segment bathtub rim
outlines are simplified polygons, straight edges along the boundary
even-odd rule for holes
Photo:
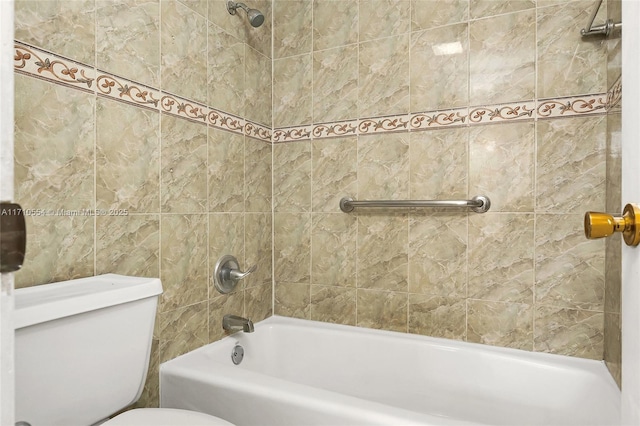
[[[414,341],[440,349],[465,352],[476,355],[480,352],[489,359],[494,358],[498,363],[502,358],[550,369],[562,369],[579,374],[586,374],[596,380],[603,405],[612,408],[611,415],[620,415],[620,390],[605,365],[604,361],[579,358],[570,356],[499,347],[476,343],[392,331],[367,328],[273,315],[255,324],[256,332],[262,331],[268,333],[271,328],[285,329],[289,327],[318,329],[334,333],[356,334],[378,338],[405,341]],[[217,345],[233,346],[237,343],[251,338],[251,334],[240,333],[230,335],[160,365],[160,401],[163,397],[162,373],[169,363],[171,367],[169,374],[174,374],[178,371],[186,373],[187,377],[196,378],[197,374],[192,366],[180,364],[176,361],[197,351],[206,358],[210,356],[207,352],[207,348]],[[297,389],[312,389],[326,395],[335,394],[334,391],[318,388],[303,383],[293,382],[262,372],[242,369],[241,374],[248,377],[257,375],[262,383],[265,378],[262,388],[269,385],[268,381],[293,384]],[[450,421],[454,424],[470,424],[468,419],[452,417],[435,413],[418,413],[443,421]],[[233,372],[235,367],[229,358],[229,363],[218,362],[216,357],[216,364],[224,368],[224,381],[233,380],[232,376],[226,377],[228,372]],[[385,406],[380,402],[354,398],[371,404]],[[389,406],[404,412],[412,412],[402,407]],[[174,360],[177,364],[170,364]]]
[[[606,369],[605,360],[597,360],[567,355],[533,351],[522,349],[497,346],[418,334],[371,328],[289,317],[277,315],[273,315],[265,319],[255,323],[256,330],[280,325],[307,328],[318,328],[328,330],[340,331],[348,333],[357,333],[370,336],[387,337],[397,340],[408,339],[406,340],[428,342],[441,349],[458,349],[476,352],[478,351],[510,358],[515,357],[535,361],[545,361],[549,364],[565,364],[569,367],[583,367],[598,374],[602,366]],[[205,345],[195,350],[229,339],[237,339],[238,335],[234,333],[214,342]],[[610,383],[620,390],[609,372],[607,377],[611,379]]]

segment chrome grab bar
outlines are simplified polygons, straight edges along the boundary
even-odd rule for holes
[[[349,197],[345,197],[340,200],[340,209],[346,213],[353,211],[357,207],[410,207],[408,208],[421,207],[433,208],[442,207],[471,208],[474,212],[483,213],[489,210],[491,204],[489,198],[482,195],[473,197],[471,200],[365,200],[357,201]]]

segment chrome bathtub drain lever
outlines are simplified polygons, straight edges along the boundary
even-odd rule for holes
[[[231,355],[232,362],[236,365],[240,364],[242,362],[244,355],[244,350],[242,346],[238,344],[236,344],[233,349]]]

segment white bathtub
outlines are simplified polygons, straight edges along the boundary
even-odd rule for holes
[[[238,333],[162,364],[160,368],[161,407],[192,409],[221,417],[239,426],[256,425],[450,425],[473,424],[504,425],[618,425],[620,392],[602,362],[411,335],[274,316],[256,325],[254,334]],[[232,364],[231,353],[236,343],[244,347],[244,360],[238,365]]]

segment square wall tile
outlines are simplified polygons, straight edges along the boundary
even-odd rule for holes
[[[603,359],[603,341],[604,314],[600,312],[587,311],[545,306],[537,306],[535,313],[535,339],[534,343],[536,351],[601,360]]]
[[[533,350],[533,308],[529,304],[497,302],[470,299],[467,302],[467,341],[517,349]]]
[[[159,214],[145,214],[143,215],[119,216],[97,216],[96,221],[96,274],[115,273],[125,275],[155,277],[159,276],[160,225]]]
[[[408,294],[389,291],[384,291],[361,289],[357,289],[357,326],[376,329],[381,329],[402,332],[407,332],[407,324]]]
[[[358,112],[357,108],[358,102],[358,48],[356,44],[333,49],[314,52],[313,57],[313,122],[318,123],[351,119],[357,118]]]
[[[125,209],[132,213],[145,213],[158,212],[160,207],[160,136],[159,113],[114,101],[98,98],[96,110],[96,198],[96,209]]]
[[[581,36],[580,31],[586,25],[595,5],[584,2],[566,2],[560,5],[538,9],[537,28],[538,98],[604,92],[608,89],[607,84],[607,43],[600,39],[586,39]]]
[[[313,0],[313,50],[315,51],[357,43],[359,30],[358,21],[358,2],[350,1],[320,0]]]
[[[359,41],[362,42],[387,37],[404,34],[410,31],[411,20],[411,4],[409,0],[368,0],[359,2]]]
[[[245,298],[244,302],[245,306],[245,316],[252,319],[252,321],[257,322],[265,319],[272,315],[273,315],[272,303],[273,297],[273,287],[271,283],[250,288],[245,291]]]
[[[373,117],[387,115],[409,113],[409,75],[410,71],[409,56],[409,33],[373,41],[359,43],[359,117]]]
[[[311,124],[312,118],[312,104],[311,100],[312,88],[312,58],[311,53],[299,56],[274,60],[273,65],[274,79],[274,99],[273,116],[274,127],[280,127]]]
[[[311,214],[307,213],[280,213],[276,212],[274,215],[274,257],[275,261],[274,274],[274,278],[277,282],[284,283],[288,282],[297,283],[310,283],[311,256],[310,249],[311,251]]]
[[[164,362],[203,346],[209,342],[208,323],[208,302],[203,302],[198,304],[193,305],[160,314],[158,324],[160,339],[160,363]]]
[[[245,138],[245,154],[244,158],[245,164],[245,209],[249,212],[271,212],[272,204],[272,145],[267,143],[250,138]]]
[[[357,137],[331,139],[317,140],[312,141],[312,207],[314,212],[339,212],[339,201],[344,197],[357,197]]]
[[[535,54],[536,50],[535,29],[535,11],[533,9],[470,22],[470,105],[478,105],[533,99],[535,95]],[[503,2],[486,1],[490,4],[497,4]]]
[[[270,58],[249,47],[245,47],[245,109],[246,119],[271,127],[272,121],[272,62]]]
[[[94,275],[94,216],[25,216],[25,220],[27,232],[26,245],[27,260],[24,266],[15,276],[15,287],[19,288],[72,279],[81,278]]]
[[[210,296],[208,305],[209,313],[208,317],[209,341],[213,342],[221,339],[227,335],[222,326],[223,317],[228,314],[247,317],[244,311],[244,292],[234,292],[227,294],[220,294],[216,292]]]
[[[244,284],[245,288],[272,284],[272,216],[268,213],[245,213],[245,270],[256,264],[257,268],[255,272],[244,279]]]
[[[208,219],[206,213],[198,215],[162,215],[161,220],[160,245],[161,250],[160,269],[160,276],[163,286],[163,292],[158,310],[163,312],[208,300],[208,264],[207,249],[208,241],[207,237]]]
[[[205,17],[207,17],[208,10],[207,5],[208,7],[208,0],[179,0],[179,1],[199,14]]]
[[[245,138],[244,136],[209,127],[208,132],[208,208],[210,212],[243,212],[245,203]],[[201,168],[199,173],[203,174]]]
[[[509,214],[488,212],[480,215],[474,215],[469,218],[469,285],[468,294],[470,298],[486,300],[515,302],[533,304],[534,266],[534,214]]]
[[[165,114],[162,116],[161,133],[161,212],[188,213],[204,213],[207,208],[207,126]]]
[[[159,87],[160,61],[160,6],[158,0],[136,1],[127,0],[113,1],[98,0],[96,4],[96,34],[97,60],[96,65],[99,69],[155,87]],[[74,44],[79,40],[75,39]]]
[[[469,128],[463,127],[431,131],[415,132],[410,133],[410,199],[467,199],[468,173],[468,148]]]
[[[314,284],[352,287],[356,287],[356,255],[357,219],[353,216],[340,213],[313,214],[312,220],[311,239],[311,282]]]
[[[457,298],[465,298],[467,293],[467,215],[458,213],[449,214],[445,213],[424,214],[412,213],[409,219],[409,292],[438,296],[447,296]]]
[[[581,213],[588,210],[601,211],[605,210],[606,152],[606,117],[583,117],[542,120],[537,121],[537,161],[536,210],[540,212],[573,213]]]
[[[95,97],[83,92],[16,74],[15,79],[16,88],[15,107],[14,147],[15,199],[19,201],[24,208],[37,209],[60,209],[69,210],[94,209],[94,186],[95,104]]]
[[[49,50],[89,65],[95,64],[96,16],[95,0],[62,1],[38,0],[16,0],[15,5],[15,39]]]
[[[312,51],[312,15],[313,5],[312,0],[275,0],[273,14],[274,23],[273,34],[274,58],[280,58],[308,53]]]
[[[408,219],[406,214],[400,214],[389,216],[362,214],[358,216],[357,261],[358,287],[363,288],[408,292]]]
[[[209,232],[208,236],[209,254],[209,263],[211,272],[218,261],[223,255],[231,255],[235,256],[242,270],[247,269],[244,250],[245,245],[244,238],[245,234],[243,213],[211,213],[209,216]],[[209,280],[210,285],[209,290],[211,295],[218,294],[214,287],[214,282],[211,276]],[[235,291],[241,291],[246,283],[240,280]]]
[[[588,240],[584,238],[583,215],[537,214],[536,219],[536,285],[535,289],[536,303],[552,306],[575,309],[585,309],[597,311],[602,311],[604,306],[604,280],[605,240]]]
[[[436,337],[458,340],[465,340],[466,336],[466,300],[452,297],[409,294],[409,319],[408,332],[418,334]]]
[[[469,105],[468,94],[469,71],[468,62],[468,23],[463,23],[417,32],[411,33],[410,86],[411,103],[410,112],[427,111],[465,106]]]
[[[621,30],[615,30],[608,38],[606,42],[607,48],[607,82],[606,87],[611,89],[611,87],[621,75],[622,57],[621,49],[622,45]],[[600,9],[606,9],[606,18],[612,19],[614,23],[618,23],[622,21],[622,0],[607,0],[606,7]]]
[[[274,311],[275,315],[279,315],[296,318],[309,319],[310,299],[310,284],[306,283],[301,284],[293,283],[285,283],[275,282]]]
[[[230,15],[227,9],[227,0],[207,0],[208,6],[208,21],[243,42],[246,42],[247,40],[244,24],[246,20],[246,16],[241,12],[234,15]],[[246,25],[250,25],[248,21]]]
[[[304,212],[311,210],[311,141],[303,141],[289,144],[275,144],[273,147],[273,189],[274,211]]]
[[[205,89],[207,82],[207,56],[203,54],[207,49],[207,26],[206,19],[183,4],[176,1],[161,1],[161,67],[162,89],[177,95],[203,103],[207,102],[207,93]]]
[[[616,381],[619,387],[621,387],[622,371],[621,336],[621,319],[619,314],[613,314],[605,313],[604,328],[604,360],[607,367]]]
[[[409,133],[396,133],[393,134],[358,136],[358,167],[357,171],[358,181],[358,197],[363,200],[370,199],[407,199],[409,194]]]
[[[207,96],[208,106],[233,114],[244,117],[245,113],[245,78],[244,74],[245,62],[245,45],[241,40],[226,32],[216,25],[208,24]]]
[[[351,288],[345,288],[330,286],[311,285],[311,300],[309,317],[311,320],[348,325],[356,325],[356,290]]]
[[[242,18],[241,24],[243,28],[245,39],[248,45],[262,54],[271,58],[272,56],[272,18],[273,14],[272,7],[272,0],[251,0],[251,7],[259,10],[265,17],[263,24],[258,27],[253,27],[245,15],[242,13],[237,14]]]
[[[621,150],[622,134],[621,130],[622,120],[622,114],[609,111],[606,116],[607,141],[606,150],[606,211],[619,211],[622,207],[621,191],[622,179],[622,154]]]
[[[412,24],[412,31],[417,31],[451,24],[463,22],[468,20],[469,0],[411,0]]]
[[[481,18],[515,12],[528,9],[534,9],[536,6],[536,0],[503,0],[499,1],[493,0],[469,0],[470,6],[470,18],[473,19]]]
[[[471,128],[469,143],[469,196],[486,195],[491,201],[491,212],[532,212],[534,207],[534,163],[535,139],[534,124],[529,122],[496,125],[479,126]],[[506,163],[509,167],[505,168]]]
[[[604,311],[607,313],[612,313],[621,314],[621,309],[622,264],[622,250],[623,240],[621,234],[617,234],[607,238],[605,242],[605,288]]]
[[[139,400],[131,406],[133,408],[159,408],[159,357],[160,359],[159,350],[159,339],[153,337],[151,344],[151,351],[147,375],[142,393]]]

